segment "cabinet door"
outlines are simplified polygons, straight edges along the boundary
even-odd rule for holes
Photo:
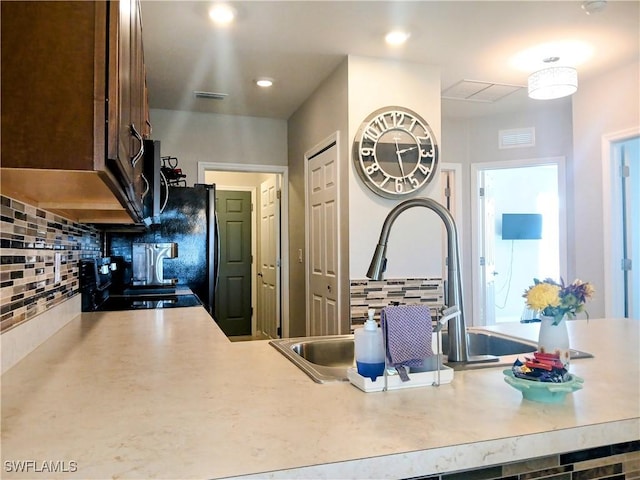
[[[140,12],[140,3],[136,0],[132,0],[131,5],[131,90],[131,116],[132,122],[141,135],[144,135],[146,129],[145,100],[145,80],[143,51],[142,40],[142,24]]]
[[[132,0],[131,5],[131,90],[131,121],[141,138],[148,138],[147,129],[146,89],[142,34],[142,24],[140,6],[139,0]],[[137,201],[142,201],[142,196],[146,188],[146,182],[143,178],[143,158],[139,158],[134,167],[133,176],[133,193]],[[132,155],[136,155],[139,149],[142,145],[138,138],[134,143]]]
[[[114,1],[23,1],[0,2],[2,74],[2,121],[1,130],[2,172],[0,176],[2,190],[21,200],[77,221],[106,223],[139,221],[141,214],[140,194],[143,190],[141,176],[136,177],[130,163],[130,145],[125,155],[119,154],[122,125],[128,126],[121,138],[138,149],[127,128],[130,123],[131,19],[132,0],[122,2]],[[143,60],[141,53],[135,62]],[[139,194],[132,193],[137,187]]]
[[[142,175],[143,162],[141,155],[144,121],[140,105],[141,99],[141,82],[144,77],[141,30],[141,21],[139,13],[139,2],[135,0],[121,0],[110,2],[111,18],[119,20],[110,24],[110,47],[111,55],[110,62],[109,105],[110,119],[108,156],[110,168],[116,172],[121,181],[121,185],[126,194],[133,209],[141,213],[142,209],[142,194],[146,188]]]
[[[133,180],[133,169],[131,162],[135,149],[134,138],[130,131],[133,120],[131,115],[132,69],[131,47],[132,41],[132,35],[131,0],[119,0],[119,31],[118,46],[119,114],[119,125],[118,140],[119,144],[117,161],[130,184]]]
[[[5,2],[0,2],[1,9],[2,57],[2,125],[2,167],[71,170],[86,171],[100,168],[104,158],[104,81],[106,74],[104,61],[100,54],[104,52],[106,14],[101,3],[85,2]]]

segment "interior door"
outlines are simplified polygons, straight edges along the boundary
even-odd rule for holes
[[[308,280],[307,303],[307,335],[331,335],[340,333],[339,316],[338,259],[338,217],[337,200],[338,188],[337,147],[335,142],[327,148],[314,155],[308,160],[307,171],[307,194],[308,198],[307,209],[308,226],[307,245],[307,272]]]
[[[260,184],[260,238],[258,255],[259,259],[258,286],[258,301],[257,330],[270,338],[277,338],[280,324],[280,299],[279,294],[280,288],[279,284],[280,260],[280,234],[279,230],[280,220],[279,179],[278,175],[273,175],[270,179]]]
[[[480,269],[482,290],[481,317],[481,321],[483,325],[492,325],[496,323],[495,308],[495,276],[499,274],[495,269],[495,201],[491,195],[492,190],[490,178],[482,172],[480,180],[479,204],[480,208],[480,224],[481,246]]]
[[[638,266],[640,259],[640,165],[638,161],[640,149],[640,138],[637,137],[615,145],[619,176],[620,188],[620,200],[621,234],[622,240],[620,261],[623,287],[622,292],[622,310],[625,318],[640,318],[640,270]]]
[[[251,280],[251,192],[241,191],[217,191],[217,211],[219,223],[220,238],[219,279],[216,295],[215,310],[215,318],[224,333],[229,336],[252,335]]]

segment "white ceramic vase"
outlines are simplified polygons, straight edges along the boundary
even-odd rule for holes
[[[545,353],[558,354],[565,368],[568,370],[570,362],[570,347],[566,315],[557,325],[553,325],[554,317],[543,316],[540,317],[541,320],[538,343],[538,351]]]

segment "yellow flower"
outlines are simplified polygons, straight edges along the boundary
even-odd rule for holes
[[[586,299],[590,299],[594,296],[595,292],[595,289],[591,284],[587,283],[585,285],[584,283],[585,297]]]
[[[525,293],[526,302],[529,307],[535,310],[543,310],[548,307],[556,307],[560,305],[560,299],[559,294],[560,290],[559,286],[546,283],[538,283],[528,289]]]
[[[541,315],[554,318],[554,325],[559,324],[563,317],[574,318],[577,313],[585,312],[589,318],[584,306],[585,302],[594,295],[595,290],[591,284],[577,280],[567,286],[561,278],[560,284],[549,277],[541,281],[534,277],[534,285],[525,290],[523,295],[529,308],[539,311]]]

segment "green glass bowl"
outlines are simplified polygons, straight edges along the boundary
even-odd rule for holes
[[[544,403],[561,403],[564,401],[566,394],[570,393],[583,388],[584,380],[578,376],[570,374],[570,380],[561,383],[541,382],[515,377],[511,369],[503,370],[505,382],[514,388],[520,391],[525,399],[532,401]]]

